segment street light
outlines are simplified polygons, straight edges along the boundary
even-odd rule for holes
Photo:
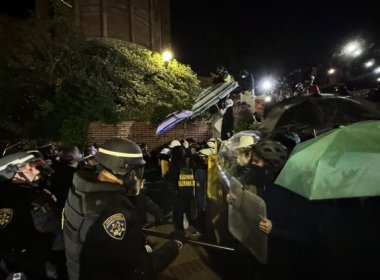
[[[380,67],[377,67],[374,69],[374,73],[378,74],[379,72],[380,74]]]
[[[344,47],[343,52],[344,54],[349,56],[356,57],[360,55],[363,51],[363,50],[360,43],[357,41],[354,41],[350,42]]]
[[[365,64],[364,64],[366,68],[369,68],[373,66],[375,62],[375,60],[373,59],[368,60]]]
[[[171,51],[167,50],[165,50],[162,54],[163,59],[167,64],[173,57],[173,53]]]
[[[266,91],[268,91],[272,89],[274,85],[272,80],[268,79],[265,79],[262,83],[262,89]]]
[[[337,71],[333,68],[330,68],[327,73],[330,75],[332,75]]]
[[[376,81],[379,82],[380,82],[380,77],[378,77]]]

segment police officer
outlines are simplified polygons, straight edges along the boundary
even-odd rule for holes
[[[79,163],[83,157],[78,147],[74,146],[68,146],[62,148],[61,153],[59,160],[54,163],[53,167],[55,172],[51,177],[51,189],[57,199],[58,209],[60,213],[61,213],[65,203],[69,189],[72,185],[73,177],[78,168]]]
[[[138,195],[143,186],[142,176],[145,162],[140,147],[135,143],[126,139],[114,138],[106,141],[98,150],[96,157],[99,164],[97,171],[85,170],[78,171],[74,174],[73,187],[69,192],[64,211],[64,234],[68,272],[71,280],[82,279],[152,279],[169,264],[175,259],[183,245],[179,240],[173,240],[169,241],[156,251],[148,252],[141,226],[140,216],[135,206],[130,198]]]
[[[5,273],[14,274],[13,279],[23,274],[29,279],[53,279],[59,277],[57,274],[57,253],[62,253],[64,248],[62,233],[57,215],[55,211],[55,200],[49,191],[38,186],[38,181],[40,177],[40,172],[37,168],[38,163],[33,155],[25,152],[19,152],[17,153],[8,155],[0,159],[0,249],[0,258],[3,264],[2,268]]]

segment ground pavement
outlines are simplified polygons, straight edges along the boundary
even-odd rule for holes
[[[196,280],[218,280],[222,279],[211,267],[210,260],[209,256],[207,252],[203,247],[190,244],[185,244],[176,260],[163,272],[161,274],[158,279],[161,280]],[[150,230],[165,233],[170,233],[173,229],[173,225],[163,225],[150,228]],[[162,238],[150,236],[148,240],[153,246],[151,247],[159,247],[168,240]]]

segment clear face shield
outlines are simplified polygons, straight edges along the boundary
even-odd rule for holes
[[[36,183],[41,177],[41,173],[38,167],[40,166],[39,160],[31,162],[28,162],[16,165],[11,165],[7,166],[8,172],[15,172],[16,174],[14,178],[16,178],[16,181],[21,182],[23,181],[27,183],[32,184]]]
[[[144,187],[144,182],[143,178],[144,170],[144,165],[140,165],[130,166],[130,165],[126,167],[126,173],[122,175],[123,182],[125,187],[127,188],[127,193],[132,196],[136,196],[140,194],[140,192]]]
[[[252,153],[251,148],[241,148],[237,149],[237,163],[241,166],[245,166],[249,164],[251,159],[251,155]]]

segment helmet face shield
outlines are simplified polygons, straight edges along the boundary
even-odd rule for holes
[[[251,156],[252,152],[251,153],[251,148],[240,148],[238,149],[237,150],[237,163],[241,166],[245,166],[249,164],[251,160]]]
[[[113,138],[106,141],[98,150],[95,157],[101,167],[103,167],[122,180],[130,195],[138,195],[143,186],[143,176],[145,161],[143,158],[142,150],[137,144],[127,139],[117,138]]]
[[[141,190],[144,186],[143,173],[144,175],[144,165],[140,165],[136,166],[129,166],[130,169],[128,173],[125,174],[124,181],[124,185],[126,186],[128,194],[134,196],[139,194]]]

